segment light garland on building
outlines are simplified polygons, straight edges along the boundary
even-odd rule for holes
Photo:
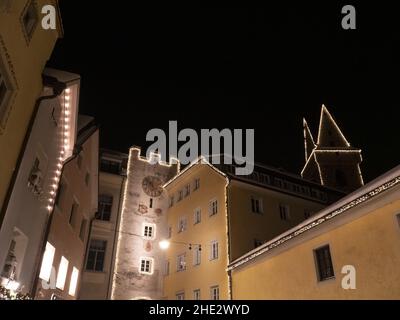
[[[375,197],[381,193],[386,191],[394,187],[400,183],[400,176],[398,176],[385,183],[380,186],[345,204],[321,217],[317,218],[306,225],[299,228],[293,231],[288,234],[283,236],[277,240],[267,243],[258,248],[256,251],[248,255],[243,258],[240,258],[227,267],[227,271],[230,271],[250,261],[267,252],[308,231],[332,219],[365,202],[370,200]]]
[[[64,91],[60,99],[61,107],[61,130],[60,128],[61,142],[60,147],[58,151],[57,158],[56,168],[53,175],[49,193],[47,200],[47,204],[46,209],[50,212],[53,210],[62,172],[61,170],[64,162],[71,150],[70,139],[72,133],[71,130],[72,125],[71,98],[71,88],[64,89]]]

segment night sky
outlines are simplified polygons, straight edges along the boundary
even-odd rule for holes
[[[283,168],[298,174],[304,163],[302,118],[306,116],[314,136],[317,132],[321,103],[325,104],[333,115],[350,143],[363,150],[362,171],[367,182],[400,163],[400,153],[398,149],[399,129],[399,81],[400,69],[398,44],[400,22],[393,7],[380,5],[354,4],[357,11],[357,30],[342,30],[341,25],[341,4],[337,1],[329,7],[323,4],[305,5],[300,2],[251,9],[243,8],[219,8],[135,7],[123,1],[110,5],[105,2],[63,0],[61,6],[65,36],[58,43],[48,66],[80,74],[82,78],[81,89],[80,112],[96,117],[101,129],[101,146],[125,152],[133,145],[149,146],[145,139],[147,131],[153,128],[167,128],[169,120],[177,120],[179,128],[255,128],[255,161]]]

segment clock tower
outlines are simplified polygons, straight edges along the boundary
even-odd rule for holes
[[[127,177],[125,184],[120,219],[117,223],[118,232],[114,262],[111,299],[121,299],[125,300],[136,299],[162,299],[162,283],[165,265],[164,252],[160,250],[158,243],[167,237],[166,210],[167,212],[169,197],[162,186],[179,172],[179,164],[177,160],[172,160],[168,163],[162,161],[159,154],[151,153],[149,158],[141,156],[141,150],[137,147],[131,147],[129,155]]]

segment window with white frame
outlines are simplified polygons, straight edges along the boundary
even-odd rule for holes
[[[103,240],[95,239],[91,239],[89,249],[86,265],[86,270],[99,272],[103,271],[104,266],[106,249],[107,245],[107,241]]]
[[[259,214],[263,213],[263,203],[262,198],[257,197],[253,196],[251,198],[251,209],[253,213],[255,213]]]
[[[200,289],[195,289],[193,292],[193,300],[200,300]]]
[[[140,268],[139,266],[140,273],[145,274],[152,274],[153,272],[153,262],[154,262],[153,258],[147,257],[144,257],[140,258]]]
[[[64,290],[65,283],[68,269],[69,261],[63,256],[62,255],[58,270],[57,275],[56,283],[56,287],[61,290]]]
[[[97,219],[105,221],[110,221],[112,209],[113,201],[113,196],[111,195],[105,194],[101,194],[99,195],[98,206],[98,213],[96,216]]]
[[[197,224],[201,222],[201,208],[199,207],[195,209],[194,212],[194,224]]]
[[[219,241],[215,240],[211,242],[210,251],[210,260],[213,260],[218,259],[219,251],[219,247],[218,242]]]
[[[196,178],[194,182],[194,191],[199,189],[200,187],[200,178]]]
[[[178,273],[180,271],[184,271],[186,268],[186,256],[185,254],[181,254],[177,256],[177,269]]]
[[[184,292],[180,292],[176,293],[176,300],[184,300],[185,298]]]
[[[212,286],[210,289],[210,299],[213,300],[219,300],[219,286]]]
[[[193,265],[200,265],[201,261],[201,247],[199,245],[195,245],[197,246],[194,246],[193,255]]]
[[[289,210],[289,206],[284,204],[280,204],[279,207],[280,219],[284,221],[286,221],[290,219]]]
[[[178,233],[180,233],[186,230],[187,226],[187,219],[184,215],[183,217],[180,217],[178,221]]]
[[[156,228],[155,224],[145,223],[143,223],[143,237],[148,240],[152,240],[155,238],[156,234]]]
[[[190,184],[188,184],[185,186],[184,193],[185,198],[186,197],[190,195]]]
[[[209,216],[212,216],[217,214],[218,210],[218,203],[216,199],[214,199],[209,202]]]

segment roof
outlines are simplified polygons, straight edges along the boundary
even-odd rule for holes
[[[350,213],[349,210],[372,199],[396,186],[400,185],[400,165],[384,174],[362,187],[345,197],[331,205],[323,209],[318,213],[301,223],[264,244],[242,256],[228,265],[228,270],[232,270],[247,263],[252,260],[292,240],[308,231],[319,227],[324,223],[348,213]]]

